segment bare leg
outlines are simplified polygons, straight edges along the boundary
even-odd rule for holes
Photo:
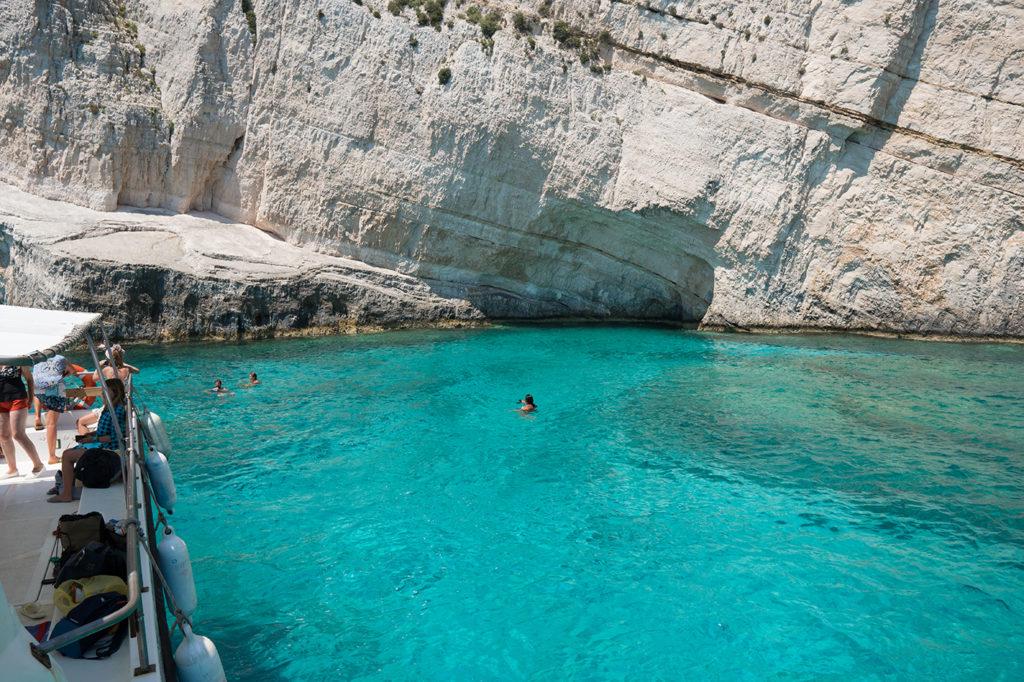
[[[59,461],[56,456],[57,427],[60,413],[49,409],[46,415],[46,437],[49,457],[48,464],[57,464]]]
[[[42,470],[44,466],[38,455],[37,451],[34,444],[25,432],[25,426],[27,421],[28,413],[27,409],[10,412],[10,425],[13,432],[13,440],[17,442],[25,450],[33,464],[33,472],[37,473]]]
[[[7,464],[7,472],[14,475],[18,472],[14,446],[11,422],[13,417],[13,413],[0,413],[0,448],[2,448]]]
[[[42,417],[42,403],[38,397],[33,397],[34,407],[34,413],[35,417],[34,426],[36,430],[40,430],[42,428],[43,424],[41,417]]]
[[[60,495],[55,496],[50,499],[56,502],[72,502],[75,484],[74,469],[74,465],[87,450],[78,448],[70,449],[64,451],[61,458],[61,467],[63,487]]]
[[[76,423],[76,427],[79,435],[87,435],[90,431],[87,427],[97,422],[98,420],[98,415],[93,412],[89,412],[89,413],[79,418]]]

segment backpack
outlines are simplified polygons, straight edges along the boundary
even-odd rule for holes
[[[56,577],[55,583],[58,587],[67,580],[104,575],[117,576],[123,580],[127,580],[127,570],[126,553],[100,542],[91,542],[77,552],[63,560]]]
[[[109,488],[110,484],[121,474],[121,459],[117,452],[107,449],[98,448],[87,450],[74,465],[75,477],[82,482],[83,486],[90,488]]]
[[[33,382],[35,387],[34,391],[38,394],[46,393],[50,389],[54,388],[63,381],[67,365],[66,359],[62,355],[57,355],[41,363],[37,364],[33,367]]]
[[[107,658],[117,651],[128,632],[128,618],[106,629],[92,634],[58,649],[61,654],[70,658],[97,660]],[[55,625],[50,635],[51,640],[82,625],[99,619],[116,611],[127,603],[126,597],[116,592],[109,592],[91,596],[84,600]],[[96,655],[89,657],[85,655],[94,647]]]
[[[75,514],[68,514],[60,516],[55,534],[59,539],[64,554],[77,552],[91,542],[103,542],[106,534],[104,517],[98,512],[94,511],[83,515]]]

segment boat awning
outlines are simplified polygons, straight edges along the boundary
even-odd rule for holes
[[[96,313],[73,312],[0,305],[0,365],[31,365],[63,352],[80,342],[88,328],[100,319],[100,315]]]

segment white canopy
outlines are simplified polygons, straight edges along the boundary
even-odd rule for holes
[[[89,327],[99,320],[100,315],[95,313],[73,312],[0,305],[0,365],[32,365],[62,352],[79,342]]]

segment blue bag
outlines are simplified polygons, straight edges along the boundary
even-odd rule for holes
[[[54,626],[49,638],[51,640],[82,625],[96,620],[116,611],[127,603],[125,596],[116,592],[107,592],[88,597],[72,610]],[[96,660],[107,658],[117,651],[128,632],[128,618],[114,625],[61,648],[57,651],[69,658]],[[95,647],[95,656],[85,655]]]

